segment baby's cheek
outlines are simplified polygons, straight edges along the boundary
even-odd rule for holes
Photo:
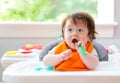
[[[87,41],[88,39],[88,35],[84,34],[83,35],[82,37],[83,41]]]

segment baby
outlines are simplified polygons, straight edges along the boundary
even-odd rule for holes
[[[60,43],[50,51],[48,53],[43,59],[43,63],[48,66],[53,66],[56,71],[83,71],[92,70],[96,68],[98,64],[99,61],[97,53],[95,49],[92,44],[92,40],[95,39],[95,32],[96,34],[95,28],[95,24],[93,19],[88,13],[82,12],[77,12],[70,15],[69,15],[63,20],[62,25],[62,31],[63,41]]]

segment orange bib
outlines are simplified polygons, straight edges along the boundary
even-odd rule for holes
[[[73,56],[67,60],[63,61],[62,62],[55,66],[55,70],[58,71],[84,71],[89,70],[82,61],[78,53],[76,52],[78,51],[74,51],[72,52]],[[59,54],[64,51],[68,49],[68,48],[65,42],[64,41],[62,42],[57,46],[55,50],[55,54]],[[93,49],[93,47],[92,43],[88,42],[87,44],[86,42],[86,48],[87,52],[89,52],[90,53]]]

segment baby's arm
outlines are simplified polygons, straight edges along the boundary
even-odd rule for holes
[[[43,59],[43,63],[48,66],[54,66],[58,64],[63,61],[67,60],[68,59],[72,56],[71,51],[70,49],[67,50],[61,53],[56,55],[53,53],[48,53]]]
[[[75,42],[76,48],[76,49],[78,52],[80,56],[80,57],[85,65],[86,65],[86,67],[92,70],[96,68],[98,64],[99,60],[100,59],[96,56],[95,55],[97,54],[95,49],[92,49],[94,50],[90,53],[85,50],[85,42],[82,40],[80,41],[76,43]]]
[[[88,68],[92,70],[96,68],[99,62],[99,60],[98,56],[95,55],[95,51],[96,53],[95,49],[90,53],[89,54],[86,50],[86,56],[82,55],[82,54],[77,48],[79,55],[80,53],[80,56],[82,60],[86,66]],[[93,53],[93,51],[94,51],[94,52]]]

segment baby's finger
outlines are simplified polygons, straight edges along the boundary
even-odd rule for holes
[[[72,54],[70,54],[69,57],[70,58],[74,55]]]
[[[66,60],[72,56],[71,54],[71,50],[67,50],[63,52],[62,55],[62,59],[65,60]]]
[[[72,53],[71,49],[69,49],[65,51],[64,50],[63,54],[68,54]]]
[[[68,55],[64,55],[62,56],[63,60],[66,60],[72,57],[74,55],[70,54]]]

